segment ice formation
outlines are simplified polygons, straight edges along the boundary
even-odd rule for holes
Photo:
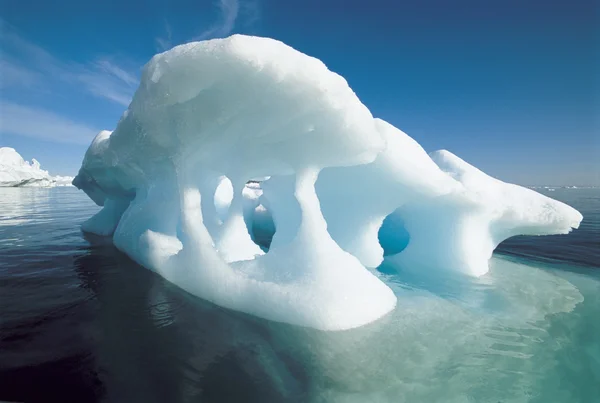
[[[405,266],[418,264],[432,268],[449,269],[477,276],[487,273],[489,260],[493,251],[503,240],[516,235],[538,235],[565,234],[578,227],[583,217],[578,211],[569,206],[524,187],[506,183],[491,177],[446,150],[440,150],[430,154],[432,160],[456,183],[461,184],[448,194],[425,202],[403,206],[394,213],[400,215],[410,236],[410,241],[405,249],[392,260]]]
[[[21,156],[14,148],[6,147],[0,147],[0,187],[41,187],[70,186],[74,177],[62,176],[51,176],[48,171],[40,169],[40,164],[36,159],[32,159],[32,162],[25,161]]]
[[[73,183],[104,209],[83,224],[83,230],[113,237],[114,244],[136,261],[184,289],[221,306],[281,322],[327,330],[341,330],[360,326],[382,317],[395,307],[397,297],[372,269],[380,264],[385,253],[381,245],[405,244],[393,258],[400,264],[422,265],[423,270],[450,269],[473,275],[486,273],[491,252],[500,240],[516,234],[564,233],[577,226],[582,216],[570,207],[529,190],[492,179],[446,151],[428,155],[412,138],[380,119],[374,119],[342,77],[328,70],[321,61],[303,54],[276,40],[236,35],[229,38],[185,44],[155,56],[145,67],[140,86],[114,132],[102,131],[93,141]]]

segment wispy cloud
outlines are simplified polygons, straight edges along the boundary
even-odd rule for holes
[[[222,15],[219,22],[192,39],[193,40],[201,40],[218,37],[223,37],[232,33],[235,27],[235,25],[240,9],[240,5],[238,0],[218,0],[218,6]]]
[[[0,60],[0,89],[4,89],[10,87],[25,87],[30,88],[39,80],[39,76],[36,72],[18,64],[5,58]]]
[[[42,89],[42,85],[59,82],[60,85],[68,85],[77,90],[82,89],[93,96],[103,98],[127,107],[138,84],[138,79],[135,73],[127,70],[107,58],[97,59],[84,64],[60,60],[41,47],[25,39],[10,29],[3,29],[3,33],[0,37],[0,50],[3,54],[2,71],[10,75],[2,80],[2,87],[7,85],[16,86],[21,85],[31,87],[32,82],[36,80],[38,89]],[[11,55],[10,59],[3,55]]]
[[[138,82],[136,74],[115,63],[111,58],[98,58],[86,63],[78,63],[67,60],[61,60],[43,48],[19,35],[16,30],[0,19],[0,52],[3,56],[0,60],[0,98],[0,135],[7,134],[22,136],[60,143],[80,144],[87,145],[99,130],[86,124],[52,111],[51,103],[43,107],[33,106],[23,99],[35,100],[35,105],[40,105],[39,101],[50,96],[55,97],[56,91],[89,94],[127,107]],[[15,103],[12,97],[16,97],[19,101]]]
[[[137,64],[128,64],[119,59],[108,57],[99,57],[84,63],[60,59],[47,50],[23,37],[13,28],[0,19],[0,52],[3,56],[0,60],[0,89],[15,88],[34,96],[40,93],[51,93],[58,87],[63,87],[123,106],[128,106],[138,85],[140,69]],[[88,144],[98,130],[60,115],[49,110],[13,102],[5,99],[8,92],[3,92],[0,102],[0,133],[19,135],[65,143]],[[256,1],[217,0],[216,5],[219,10],[219,18],[217,22],[191,40],[199,40],[227,36],[234,31],[238,22],[244,25],[244,20],[249,20],[252,24],[258,17],[258,7]],[[163,51],[178,43],[173,39],[172,26],[165,20],[164,27],[165,35],[155,39],[157,46]],[[135,67],[128,69],[125,65]]]
[[[155,40],[157,47],[159,51],[164,51],[169,49],[174,46],[173,45],[172,36],[172,32],[170,24],[165,20],[164,22],[165,26],[165,30],[166,36],[164,37],[159,37],[155,38]]]
[[[138,78],[133,74],[124,70],[124,69],[115,64],[109,60],[105,59],[101,59],[96,62],[96,66],[100,69],[118,78],[125,83],[131,86],[136,86],[138,83]]]
[[[172,28],[168,21],[164,20],[164,34],[155,38],[156,47],[158,51],[164,51],[169,49],[178,44],[186,42],[226,37],[236,31],[236,26],[247,29],[252,27],[260,18],[260,0],[216,0],[215,4],[219,11],[219,16],[218,21],[197,35],[182,41],[178,41],[174,39]]]
[[[133,86],[124,85],[118,80],[110,76],[94,70],[90,70],[74,74],[73,77],[84,85],[87,92],[97,97],[109,100],[126,107],[128,106],[131,100],[134,89]]]
[[[238,18],[241,22],[242,27],[247,28],[251,28],[260,20],[261,16],[261,5],[260,0],[247,0],[240,4],[239,16]]]
[[[82,144],[88,144],[99,131],[84,124],[76,122],[44,109],[26,106],[6,101],[0,101],[0,133],[19,135],[50,141],[63,143]]]
[[[66,80],[75,80],[83,84],[86,90],[92,95],[112,101],[124,106],[128,106],[131,100],[133,94],[139,82],[136,76],[107,59],[101,59],[84,66],[70,70]]]
[[[23,38],[19,35],[9,26],[5,22],[2,25],[2,35],[0,35],[0,43],[3,53],[6,53],[18,55],[23,59],[36,61],[40,65],[47,65],[47,68],[51,70],[59,63],[49,52],[29,41]]]

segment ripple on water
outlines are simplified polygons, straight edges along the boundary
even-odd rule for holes
[[[588,270],[570,267],[560,270],[543,264],[503,258],[493,260],[490,273],[479,280],[382,269],[382,277],[399,296],[396,310],[369,326],[344,332],[324,332],[266,321],[220,308],[189,295],[127,259],[105,239],[82,236],[78,225],[99,209],[74,189],[0,189],[0,293],[2,300],[0,343],[0,400],[27,401],[140,401],[349,402],[594,402],[600,394],[600,280]]]

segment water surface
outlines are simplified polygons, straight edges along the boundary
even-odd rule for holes
[[[452,278],[434,279],[387,271],[382,275],[398,296],[398,309],[381,320],[363,328],[342,332],[324,332],[271,322],[221,308],[189,295],[128,259],[103,238],[84,236],[78,226],[98,209],[84,194],[72,188],[34,189],[0,188],[0,400],[40,402],[600,402],[600,190],[580,189],[558,190],[548,194],[581,210],[585,217],[581,229],[567,236],[517,237],[502,244],[487,276],[475,281]]]

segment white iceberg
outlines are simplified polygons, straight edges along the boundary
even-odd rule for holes
[[[0,187],[42,187],[71,186],[71,182],[75,178],[67,176],[51,176],[46,170],[42,170],[39,163],[36,159],[32,159],[32,162],[25,161],[19,153],[14,148],[6,147],[0,147]]]
[[[394,233],[409,233],[408,247],[392,258],[424,266],[425,271],[436,267],[442,255],[448,268],[479,276],[487,270],[487,259],[501,238],[521,234],[563,233],[578,225],[582,216],[574,209],[528,190],[494,180],[459,160],[432,159],[413,139],[384,121],[373,118],[342,77],[328,70],[321,61],[303,54],[276,40],[236,35],[229,38],[190,43],[155,56],[145,67],[140,86],[114,132],[102,131],[94,140],[73,183],[104,209],[83,224],[83,230],[103,235],[112,235],[114,244],[131,258],[193,294],[225,307],[277,321],[326,330],[341,330],[360,326],[382,317],[396,306],[396,296],[372,269],[384,259],[378,232],[386,216],[398,215],[387,242],[395,243]],[[257,178],[264,178],[260,184],[247,182]],[[510,195],[504,204],[497,196]],[[260,248],[261,239],[271,247]]]
[[[407,204],[401,207],[394,213],[400,216],[411,239],[405,249],[390,260],[405,266],[418,264],[429,269],[436,268],[458,271],[470,275],[479,276],[488,272],[488,263],[494,249],[507,238],[518,235],[538,235],[565,234],[578,227],[583,217],[578,211],[567,205],[524,187],[503,182],[487,175],[446,150],[440,150],[430,154],[431,158],[450,179],[459,185],[446,195],[420,203]]]

